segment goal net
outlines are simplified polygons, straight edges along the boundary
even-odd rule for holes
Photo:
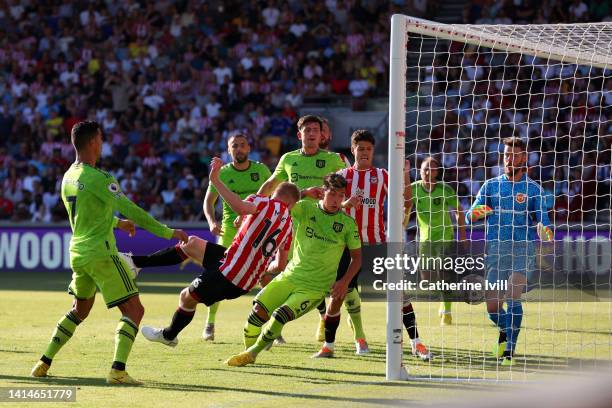
[[[396,14],[392,18],[389,115],[389,177],[388,242],[402,244],[402,248],[423,245],[414,221],[406,231],[401,224],[405,211],[404,194],[405,160],[409,158],[411,182],[422,180],[421,165],[430,156],[439,164],[437,181],[456,194],[456,204],[435,205],[432,191],[413,195],[412,219],[416,210],[435,224],[435,211],[449,211],[455,223],[456,207],[468,211],[485,181],[504,175],[504,138],[516,137],[525,142],[527,149],[526,172],[533,187],[525,197],[511,192],[517,203],[510,218],[521,228],[522,211],[537,212],[535,208],[519,209],[524,200],[531,200],[538,190],[540,210],[548,215],[554,236],[551,242],[525,237],[530,246],[526,257],[536,263],[526,272],[527,288],[521,301],[523,313],[511,367],[503,365],[492,353],[498,341],[499,330],[489,317],[485,303],[473,305],[459,300],[451,304],[452,324],[442,326],[438,310],[445,293],[439,292],[440,298],[407,291],[387,291],[387,379],[394,380],[407,376],[441,379],[522,380],[565,371],[610,366],[612,315],[610,288],[612,284],[611,218],[612,72],[612,23],[533,25],[448,25]],[[486,261],[482,275],[486,280],[494,254],[498,262],[516,263],[514,250],[493,254],[487,240],[486,222],[479,220],[466,225],[467,251],[472,256],[482,255]],[[420,337],[434,355],[430,361],[414,359],[403,324],[402,304],[412,300]],[[387,282],[397,283],[406,278],[405,271],[397,267],[387,270]],[[493,203],[492,214],[509,211],[492,196],[484,202]],[[534,231],[539,218],[528,214],[527,231]],[[505,301],[507,296],[501,291],[498,300]],[[506,301],[502,308],[512,314]],[[458,240],[458,226],[452,230]],[[519,242],[512,238],[512,248]]]

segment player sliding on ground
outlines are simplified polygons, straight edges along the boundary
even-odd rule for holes
[[[96,168],[96,164],[101,154],[103,141],[101,127],[98,123],[86,121],[76,124],[71,131],[72,143],[76,151],[76,159],[64,176],[61,187],[61,196],[69,216],[70,225],[73,233],[70,243],[70,264],[73,271],[69,291],[74,297],[73,307],[57,324],[46,350],[31,372],[34,377],[45,377],[54,357],[73,335],[78,325],[86,319],[94,303],[96,290],[98,286],[108,308],[118,307],[122,314],[116,330],[114,355],[112,367],[106,379],[108,384],[122,384],[141,385],[124,370],[144,312],[134,277],[128,273],[128,265],[119,257],[112,228],[117,227],[134,235],[134,223],[114,218],[114,212],[118,211],[141,227],[158,236],[168,239],[174,238],[187,242],[187,235],[181,230],[173,230],[161,224],[133,203],[122,193],[118,183],[113,176]]]
[[[249,159],[250,147],[247,137],[243,134],[238,133],[229,137],[228,142],[228,152],[233,161],[225,165],[220,169],[219,178],[229,190],[237,194],[243,200],[250,195],[256,193],[261,186],[271,175],[270,170],[263,164]],[[225,201],[223,201],[223,216],[220,224],[216,221],[214,208],[219,195],[214,185],[210,182],[204,201],[204,212],[211,231],[215,235],[219,236],[218,244],[225,248],[230,246],[237,232],[234,222],[237,215]],[[213,341],[215,333],[215,321],[219,303],[214,303],[209,307],[204,330],[202,334],[204,340]]]
[[[147,339],[173,347],[178,344],[178,335],[192,320],[198,303],[203,303],[209,306],[221,300],[234,299],[249,292],[269,265],[271,259],[279,248],[277,260],[273,267],[283,268],[287,261],[287,251],[291,242],[292,226],[290,210],[299,199],[299,191],[295,185],[285,182],[277,186],[271,198],[251,195],[243,201],[237,194],[230,191],[219,178],[220,169],[223,164],[219,158],[214,158],[210,166],[210,182],[235,213],[246,216],[228,250],[223,247],[191,235],[187,243],[164,249],[147,256],[131,256],[132,267],[137,268],[173,265],[178,264],[188,257],[202,264],[205,271],[187,287],[182,290],[179,296],[179,306],[167,328],[142,327],[142,334]]]
[[[463,243],[466,239],[465,218],[464,213],[454,190],[445,183],[437,181],[440,165],[431,155],[423,160],[420,167],[420,180],[410,183],[410,178],[409,168],[406,169],[407,181],[409,188],[408,196],[405,203],[406,210],[405,227],[408,223],[412,206],[415,209],[419,233],[419,255],[426,257],[442,256],[453,248],[455,236],[449,210],[454,210],[460,239]],[[451,325],[452,321],[451,309],[452,301],[444,300],[440,306],[439,313],[442,326]],[[407,327],[408,332],[412,330]]]
[[[496,357],[503,358],[501,365],[514,365],[513,357],[521,325],[523,313],[521,297],[527,285],[529,274],[534,272],[536,255],[535,242],[538,235],[542,241],[551,241],[553,237],[543,191],[541,187],[527,176],[526,171],[527,155],[525,142],[518,138],[514,137],[504,139],[504,174],[495,178],[487,180],[480,189],[474,202],[466,215],[466,221],[470,223],[486,217],[486,255],[487,282],[494,283],[499,280],[508,280],[508,288],[506,292],[486,291],[486,302],[489,318],[499,327],[499,337],[493,352]],[[503,309],[504,300],[507,305],[507,310]]]
[[[317,203],[311,200],[300,200],[291,211],[295,230],[294,237],[295,241],[293,257],[283,272],[269,283],[255,298],[253,309],[247,320],[244,339],[246,350],[228,359],[226,363],[231,366],[243,366],[255,362],[258,354],[271,345],[275,338],[279,336],[285,324],[302,316],[317,306],[330,290],[333,298],[343,299],[347,291],[350,282],[361,266],[361,243],[357,226],[354,220],[340,209],[345,196],[346,180],[339,174],[330,174],[323,179],[323,199]],[[349,248],[351,260],[347,271],[343,278],[336,282],[336,272],[345,247]],[[269,322],[262,332],[262,326]]]

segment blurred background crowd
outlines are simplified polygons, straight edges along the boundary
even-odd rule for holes
[[[99,121],[104,126],[105,140],[100,166],[115,175],[127,196],[162,220],[203,221],[201,207],[206,185],[207,164],[215,154],[227,159],[226,140],[234,131],[248,134],[252,148],[251,158],[273,167],[282,153],[297,146],[295,122],[303,106],[322,106],[333,103],[386,97],[388,91],[389,19],[394,12],[434,19],[442,0],[399,0],[388,2],[366,0],[172,1],[68,1],[0,0],[0,220],[50,222],[66,220],[59,193],[61,175],[75,158],[68,134],[75,123],[85,118]],[[610,139],[595,136],[610,135],[610,79],[598,93],[608,106],[606,122],[595,129],[588,125],[588,137],[580,144],[571,140],[575,110],[562,109],[579,105],[568,96],[560,106],[564,125],[555,126],[555,117],[543,118],[548,124],[541,135],[525,130],[531,145],[549,152],[542,156],[544,180],[560,177],[583,181],[585,163],[598,162],[590,179],[609,183]],[[465,23],[524,23],[594,21],[610,19],[608,1],[461,0]],[[467,155],[456,135],[443,149],[449,149],[443,164],[450,168],[483,163],[478,154]],[[465,180],[457,186],[467,202],[478,187],[471,181],[485,177],[475,169],[447,173],[448,180]],[[596,84],[585,81],[570,84],[563,80],[549,83],[540,93],[580,92]],[[580,154],[564,161],[578,167],[558,170],[555,146],[582,147]],[[458,113],[458,121],[475,121],[461,104],[447,107]],[[579,99],[585,115],[595,115],[588,107],[595,101]],[[471,151],[492,149],[474,139]],[[565,192],[569,196],[586,184],[572,187],[571,180]],[[486,158],[492,169],[498,164],[492,154]],[[446,137],[434,131],[432,139]],[[335,135],[348,141],[350,135]],[[431,78],[440,75],[432,69]]]

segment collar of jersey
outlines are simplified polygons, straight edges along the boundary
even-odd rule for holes
[[[426,190],[426,188],[424,186],[425,183],[421,180],[420,186],[425,193],[430,194],[438,187],[438,183],[440,182],[436,181],[436,182],[433,189],[430,191]]]
[[[340,210],[336,212],[332,213],[325,211],[321,203],[321,201],[320,200],[317,204],[318,209],[326,215],[331,216],[338,214],[340,211]]]
[[[246,169],[242,170],[237,169],[231,162],[229,163],[233,170],[237,171],[238,172],[244,172],[249,170],[252,164],[252,162],[251,160],[247,160],[249,161],[249,165]]]
[[[307,157],[311,157],[315,156],[321,152],[324,150],[319,149],[313,154],[305,154],[302,147],[301,149],[300,147],[299,151],[301,155]]]

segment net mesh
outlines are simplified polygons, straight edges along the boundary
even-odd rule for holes
[[[413,302],[422,337],[435,356],[430,362],[406,361],[411,375],[434,378],[479,379],[522,379],[563,370],[579,370],[611,364],[612,304],[609,297],[612,280],[610,241],[612,237],[611,215],[612,75],[612,36],[612,24],[456,26],[407,19],[406,124],[406,156],[412,162],[411,181],[421,180],[419,168],[426,157],[434,157],[442,166],[438,179],[454,190],[463,209],[468,210],[485,181],[503,174],[503,138],[517,136],[528,145],[527,174],[542,190],[542,200],[555,232],[554,243],[536,243],[536,271],[528,277],[531,291],[523,296],[524,315],[516,349],[515,366],[502,367],[491,351],[497,340],[497,331],[489,319],[484,305],[452,304],[453,325],[441,327],[437,302]],[[467,227],[469,245],[485,241],[484,225],[474,224]],[[414,227],[408,229],[408,242],[419,241],[418,231]]]

